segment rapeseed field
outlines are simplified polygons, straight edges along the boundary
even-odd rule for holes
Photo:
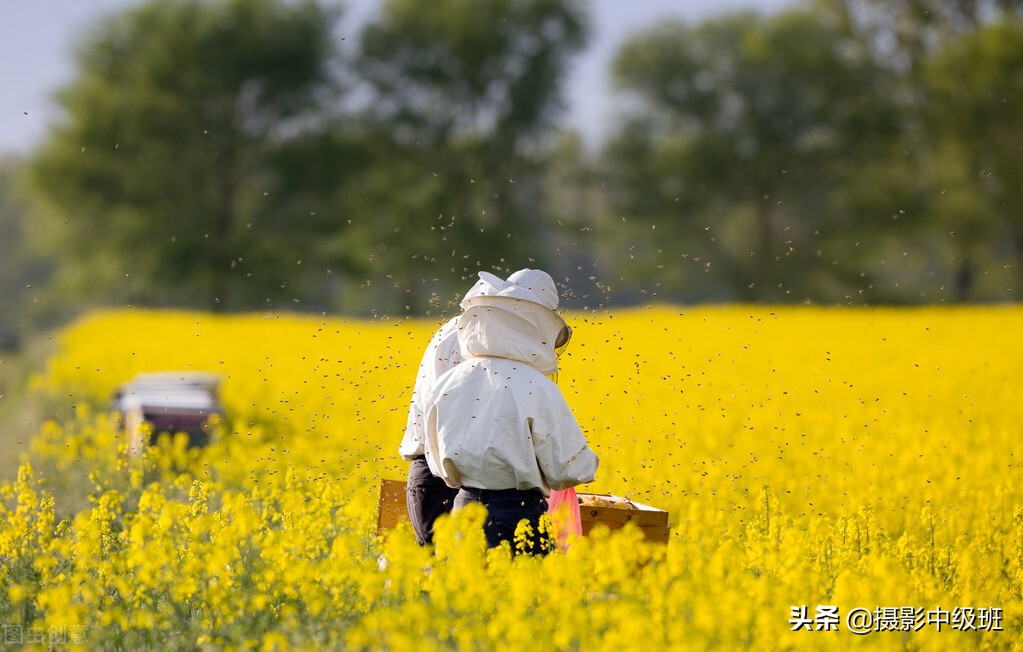
[[[55,417],[37,432],[17,479],[0,489],[0,621],[6,647],[29,649],[661,650],[1006,650],[1023,649],[1023,419],[1023,308],[870,308],[654,307],[566,314],[575,332],[558,380],[601,463],[596,482],[580,490],[622,495],[670,512],[668,545],[648,543],[631,526],[612,534],[603,528],[542,560],[486,549],[476,509],[441,520],[435,549],[419,548],[405,524],[381,537],[375,532],[380,479],[403,479],[407,466],[396,456],[419,358],[438,321],[273,314],[233,315],[124,309],[93,314],[67,327],[31,389]],[[141,371],[204,371],[219,375],[224,412],[210,447],[189,450],[182,436],[158,435],[142,457],[131,457],[109,399],[117,386]]]

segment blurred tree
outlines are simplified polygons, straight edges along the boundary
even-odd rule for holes
[[[353,228],[374,245],[368,252],[375,269],[387,272],[389,304],[417,312],[441,305],[444,298],[417,291],[423,283],[460,296],[477,270],[539,265],[537,239],[544,223],[540,198],[540,158],[546,136],[559,108],[568,59],[585,45],[587,34],[586,14],[577,0],[438,0],[427,4],[413,0],[387,0],[379,17],[364,29],[358,68],[367,84],[370,101],[367,142],[371,163],[359,181],[361,210],[353,210]]]
[[[822,4],[836,7],[843,11],[852,27],[870,47],[879,63],[922,81],[922,67],[926,58],[940,49],[948,39],[967,34],[1001,16],[1023,17],[1023,0],[822,0]]]
[[[13,162],[8,160],[0,160],[0,351],[12,349],[19,344],[19,325],[16,320],[21,311],[25,288],[24,269],[24,258],[25,244],[22,226],[23,212],[12,197]]]
[[[601,307],[622,297],[610,297],[605,291],[604,269],[606,264],[621,257],[622,253],[615,242],[600,239],[594,227],[594,216],[606,215],[609,211],[605,179],[597,157],[593,156],[580,134],[571,130],[565,130],[555,146],[549,149],[543,161],[544,175],[541,191],[544,210],[550,216],[544,238],[544,245],[553,255],[546,267],[555,278],[564,283],[563,305],[576,309],[589,309]]]
[[[48,242],[61,256],[59,279],[72,296],[163,305],[191,305],[209,308],[248,308],[273,300],[302,296],[294,286],[302,259],[312,268],[317,250],[304,250],[324,228],[337,228],[309,202],[311,190],[288,166],[301,159],[304,171],[334,165],[336,149],[312,137],[324,129],[325,111],[337,99],[328,65],[335,51],[332,30],[339,14],[312,1],[258,0],[156,0],[107,20],[89,35],[77,54],[78,74],[57,96],[66,114],[31,161],[32,183],[45,199]]]
[[[950,59],[963,54],[956,42],[995,22],[1018,22],[1023,16],[1023,0],[826,0],[844,11],[852,28],[869,47],[875,62],[891,71],[899,80],[894,96],[901,107],[904,137],[897,146],[904,154],[896,164],[907,173],[901,174],[904,189],[913,188],[914,200],[906,203],[913,208],[899,213],[906,218],[900,224],[903,251],[914,246],[921,251],[930,251],[933,259],[929,272],[951,287],[950,298],[961,301],[985,298],[1004,298],[1004,275],[990,266],[1000,255],[988,234],[999,229],[991,194],[984,192],[980,162],[970,144],[978,142],[966,133],[976,126],[962,109],[963,100],[971,96],[954,88],[936,78],[959,74],[966,80],[977,60],[960,60],[958,74],[949,70]],[[915,287],[907,268],[900,271],[904,288]],[[928,62],[936,56],[942,59],[939,72]],[[947,108],[948,100],[959,108]]]
[[[985,260],[983,251],[1009,261],[1015,275],[1006,277],[993,268],[996,286],[993,297],[1019,300],[1023,287],[1023,113],[1023,22],[1011,20],[986,26],[950,42],[928,62],[927,72],[929,101],[926,110],[930,138],[948,164],[941,168],[942,200],[935,203],[944,227],[951,230],[958,244],[958,268],[957,281],[960,299],[974,299],[974,286],[980,274],[977,263]]]
[[[734,14],[694,27],[679,23],[663,24],[628,41],[614,60],[614,82],[634,101],[631,115],[605,153],[614,175],[616,204],[620,213],[650,229],[642,245],[644,259],[659,267],[675,298],[687,284],[688,298],[786,301],[840,297],[859,287],[862,255],[855,249],[873,222],[851,212],[848,200],[839,193],[862,166],[878,156],[896,134],[898,116],[889,94],[890,81],[850,32],[840,13],[822,9],[793,11],[766,18],[750,14]]]
[[[36,304],[37,288],[47,280],[52,268],[51,262],[33,250],[28,225],[28,215],[18,181],[23,168],[20,159],[0,159],[0,351],[19,348],[28,328],[35,326],[52,326],[51,315],[46,315],[46,309]]]

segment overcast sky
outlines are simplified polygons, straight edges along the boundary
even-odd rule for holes
[[[104,15],[141,4],[141,0],[0,0],[0,153],[27,153],[41,140],[48,127],[58,117],[51,95],[74,76],[73,48],[84,32]],[[594,31],[589,49],[575,60],[566,94],[568,106],[567,122],[589,136],[597,135],[613,107],[604,81],[609,62],[622,40],[635,31],[650,27],[666,16],[677,17],[694,23],[721,12],[748,9],[769,13],[793,6],[800,0],[590,0]],[[381,0],[348,0],[348,18],[354,23],[373,13]]]

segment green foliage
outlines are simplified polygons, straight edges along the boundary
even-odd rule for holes
[[[963,299],[970,298],[979,268],[992,262],[1007,261],[1015,270],[1014,278],[998,278],[1010,287],[1023,288],[1023,186],[1019,169],[1023,159],[1023,58],[1023,23],[1003,22],[986,27],[954,41],[928,61],[927,73],[928,109],[926,114],[929,136],[943,158],[941,200],[935,202],[935,216],[955,235],[959,257]]]
[[[51,262],[33,251],[25,198],[18,183],[23,166],[17,159],[0,160],[0,353],[20,347],[25,330],[34,319],[40,319],[44,311],[36,302],[38,287],[46,281],[51,269]]]
[[[555,132],[570,59],[589,42],[588,12],[581,0],[386,0],[346,52],[335,33],[342,14],[335,0],[156,0],[99,24],[80,45],[77,77],[58,96],[65,115],[28,163],[36,203],[16,218],[0,177],[1,306],[12,306],[28,260],[20,245],[26,225],[39,226],[49,255],[58,256],[55,302],[33,294],[35,310],[78,309],[87,301],[227,309],[279,307],[385,314],[449,312],[480,268],[502,273],[521,267],[545,267],[574,287],[585,306],[645,300],[879,303],[1014,299],[1023,285],[1023,187],[1020,183],[1023,1],[825,0],[773,15],[725,14],[702,24],[663,22],[625,42],[611,69],[624,112],[595,156],[574,134]],[[10,325],[0,310],[0,338]]]
[[[418,313],[437,305],[440,298],[418,291],[422,282],[436,280],[438,289],[459,292],[476,269],[536,264],[536,232],[544,220],[535,193],[539,145],[559,109],[567,59],[586,42],[583,9],[573,1],[387,3],[380,18],[366,27],[358,63],[344,60],[332,31],[340,13],[312,1],[157,1],[114,17],[94,31],[79,50],[79,76],[58,96],[67,116],[31,161],[31,177],[40,197],[49,248],[63,257],[58,279],[65,298],[245,310],[283,301],[355,311],[405,309]],[[370,108],[363,117],[353,114],[340,78],[359,83]]]
[[[540,244],[546,219],[537,197],[540,146],[560,106],[568,58],[584,45],[587,33],[583,7],[571,0],[543,0],[479,2],[444,0],[427,4],[397,0],[385,3],[381,15],[363,34],[359,71],[372,90],[372,112],[367,136],[372,162],[356,183],[360,191],[353,227],[362,234],[361,241],[373,243],[366,255],[372,258],[371,275],[388,277],[386,294],[373,296],[378,306],[392,306],[416,312],[439,306],[447,296],[429,296],[420,289],[424,282],[455,297],[479,268],[502,270],[545,263]]]
[[[443,0],[426,4],[409,0],[390,0],[384,4],[380,21],[370,24],[364,32],[360,68],[376,92],[375,113],[407,129],[402,135],[427,144],[446,143],[463,137],[476,140],[484,138],[496,141],[495,147],[522,148],[541,126],[549,126],[560,104],[559,85],[564,79],[567,59],[585,44],[587,36],[586,14],[577,0],[500,0],[483,4],[466,0]]]
[[[16,310],[21,301],[22,295],[21,251],[23,238],[20,219],[20,212],[11,197],[11,164],[3,160],[0,164],[0,352],[12,348],[18,343],[17,326],[13,321],[13,316],[17,314]]]
[[[251,306],[260,301],[291,297],[288,281],[295,254],[323,225],[298,209],[305,185],[282,182],[288,172],[281,167],[292,144],[322,122],[321,95],[329,81],[327,63],[334,49],[331,31],[336,15],[312,2],[286,3],[279,0],[220,0],[216,2],[153,2],[112,18],[93,32],[78,51],[79,76],[58,95],[66,116],[32,160],[33,182],[49,203],[51,247],[64,257],[61,280],[77,295],[99,294],[108,299],[148,304],[194,304],[224,308]]]
[[[689,270],[673,278],[678,292],[683,284],[698,285],[730,298],[788,301],[821,296],[834,273],[819,260],[823,251],[840,245],[860,218],[851,214],[838,193],[897,133],[897,112],[889,98],[890,80],[871,60],[865,46],[853,38],[838,14],[795,10],[765,19],[752,14],[734,14],[694,27],[679,23],[663,24],[627,43],[613,65],[617,86],[636,97],[640,108],[610,146],[607,159],[618,181],[617,205],[634,219],[656,227],[656,241],[643,244],[644,255],[660,264]],[[847,271],[859,263],[852,250],[836,252]],[[683,247],[668,252],[663,249],[665,235],[677,238]]]

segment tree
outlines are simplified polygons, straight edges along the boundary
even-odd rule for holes
[[[22,223],[24,218],[22,208],[12,195],[15,162],[8,160],[0,160],[0,352],[14,348],[19,344],[21,324],[17,323],[17,316],[22,313],[25,290],[25,238]]]
[[[936,203],[943,225],[956,235],[961,299],[973,298],[974,284],[980,275],[978,267],[986,260],[1008,259],[1015,272],[1010,278],[994,269],[995,287],[986,288],[991,296],[1019,301],[1023,282],[1023,130],[1023,24],[1015,20],[988,25],[948,43],[944,49],[932,57],[926,69],[928,82],[928,134],[936,149],[955,164],[944,167],[942,192],[951,191],[948,198]]]
[[[363,242],[372,242],[373,266],[388,273],[390,305],[416,312],[438,305],[438,299],[418,290],[422,283],[460,294],[478,269],[539,265],[542,261],[537,235],[544,225],[539,196],[539,161],[544,142],[559,109],[568,58],[584,45],[588,31],[582,6],[573,0],[441,0],[425,3],[408,0],[389,0],[363,33],[358,69],[367,85],[370,102],[367,143],[371,163],[357,183],[361,210],[352,211]]]
[[[899,78],[895,95],[901,107],[904,138],[898,149],[908,153],[911,173],[905,177],[905,187],[915,186],[915,212],[926,219],[910,221],[910,229],[901,229],[906,240],[913,239],[936,258],[931,272],[951,287],[950,297],[961,302],[975,299],[985,292],[989,298],[1005,296],[997,286],[1005,281],[1004,275],[980,269],[999,256],[989,234],[999,229],[992,196],[984,190],[984,168],[972,147],[977,141],[969,131],[984,126],[972,121],[961,108],[973,96],[964,91],[971,86],[974,66],[988,65],[976,59],[960,59],[956,73],[950,71],[951,60],[964,54],[963,42],[974,40],[976,32],[998,22],[1016,22],[1023,17],[1023,0],[832,0],[844,11],[852,28],[868,46],[875,61]],[[977,287],[983,277],[990,288]],[[939,80],[950,74],[958,79]],[[957,86],[960,78],[965,86]]]
[[[647,257],[667,269],[666,278],[716,292],[718,298],[783,301],[835,297],[858,276],[849,232],[870,223],[851,213],[838,192],[864,161],[868,161],[896,135],[897,114],[889,95],[890,82],[837,12],[799,10],[764,19],[754,14],[734,14],[694,27],[679,23],[663,24],[628,41],[614,60],[614,80],[636,106],[605,154],[615,172],[619,210],[634,221],[654,228],[656,240],[645,244]],[[847,258],[841,265],[826,265],[826,261]],[[673,241],[682,245],[667,250],[663,243]],[[671,267],[683,271],[671,279]]]
[[[78,76],[57,95],[65,114],[31,162],[33,184],[45,201],[50,246],[62,256],[59,279],[73,296],[162,305],[189,305],[213,308],[247,308],[299,294],[290,281],[300,277],[297,263],[312,235],[337,226],[310,205],[310,188],[289,175],[287,165],[306,156],[328,156],[323,165],[334,164],[333,152],[304,148],[304,155],[295,155],[325,123],[325,107],[334,102],[329,67],[336,46],[331,32],[339,14],[312,1],[255,0],[154,0],[138,8],[113,17],[91,32],[77,52]]]
[[[916,80],[921,80],[926,59],[941,49],[947,40],[970,33],[997,16],[1023,18],[1023,0],[826,0],[827,4],[835,6],[843,12],[853,29],[868,46],[880,64],[891,67]],[[924,86],[916,84],[917,89],[922,90]]]

